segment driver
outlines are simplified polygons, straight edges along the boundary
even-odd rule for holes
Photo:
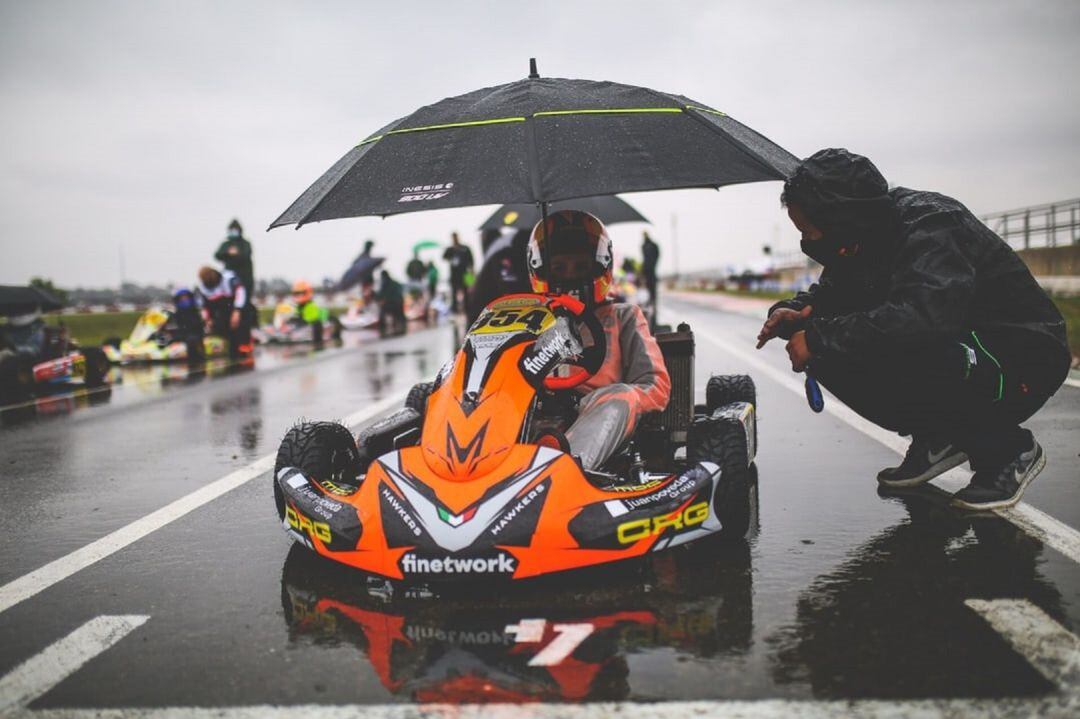
[[[611,302],[607,295],[612,284],[613,248],[603,224],[594,216],[578,210],[561,210],[534,226],[527,250],[529,276],[534,292],[568,294],[585,303],[587,312],[594,312],[606,334],[607,353],[599,371],[575,390],[581,394],[578,417],[565,433],[572,454],[578,458],[584,470],[595,471],[633,434],[639,420],[645,413],[664,410],[669,400],[670,380],[659,347],[637,305]]]
[[[314,299],[314,291],[312,285],[307,280],[299,279],[293,283],[291,295],[296,306],[297,317],[312,328],[312,337],[315,344],[323,343],[324,325],[329,319],[328,310],[317,304]]]

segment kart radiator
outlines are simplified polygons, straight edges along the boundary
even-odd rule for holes
[[[661,431],[673,441],[681,443],[686,441],[688,427],[693,419],[694,405],[694,336],[688,324],[681,323],[675,332],[657,334],[656,338],[665,362],[671,381],[671,390],[668,405],[663,412],[649,418],[647,426]]]

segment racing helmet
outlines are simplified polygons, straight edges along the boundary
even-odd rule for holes
[[[527,250],[527,263],[533,292],[569,294],[589,305],[604,303],[613,282],[613,248],[603,223],[593,215],[579,210],[561,210],[538,222],[532,231]]]
[[[310,283],[302,279],[296,281],[293,285],[291,294],[294,300],[297,304],[304,304],[311,301],[314,295],[313,289]]]
[[[184,310],[189,309],[195,306],[195,298],[193,293],[188,287],[179,287],[174,290],[172,297],[174,307],[178,310]]]

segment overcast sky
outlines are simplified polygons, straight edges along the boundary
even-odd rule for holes
[[[728,113],[803,158],[824,146],[843,146],[871,157],[892,183],[953,194],[978,214],[1080,196],[1080,95],[1075,88],[1080,62],[1080,1],[754,2],[555,2],[503,0],[496,2],[195,2],[2,0],[0,15],[0,283],[23,283],[38,274],[65,286],[105,286],[119,283],[121,248],[129,281],[190,283],[197,267],[208,260],[232,217],[239,217],[254,245],[257,277],[336,277],[370,236],[400,274],[412,242],[461,230],[469,239],[494,206],[335,221],[265,233],[265,229],[304,189],[354,144],[392,119],[445,97],[522,78],[533,55],[543,76],[610,80],[683,94]],[[778,205],[779,182],[730,188],[626,195],[651,220],[662,247],[661,271],[674,269],[671,217],[678,217],[678,261],[681,270],[754,262],[765,243],[795,250],[798,237]],[[615,248],[638,254],[641,225],[615,226]]]

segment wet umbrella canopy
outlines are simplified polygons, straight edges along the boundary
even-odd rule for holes
[[[548,208],[548,212],[556,212],[563,209],[574,209],[587,212],[598,218],[606,225],[625,222],[649,222],[635,208],[616,196],[599,196],[554,203]],[[541,218],[541,213],[536,205],[525,204],[503,205],[481,225],[480,230],[498,229],[505,226],[521,229],[532,229]]]
[[[34,312],[47,312],[60,309],[64,306],[49,293],[36,287],[28,286],[0,286],[0,316],[11,316],[27,314]]]
[[[385,126],[349,151],[279,217],[271,227],[342,218],[495,203],[532,204],[623,192],[725,185],[786,178],[798,160],[781,147],[723,113],[683,96],[610,82],[536,77],[527,79],[442,100]]]
[[[359,255],[354,261],[350,267],[346,270],[335,289],[337,291],[345,291],[357,284],[374,282],[374,270],[384,262],[384,258]]]

